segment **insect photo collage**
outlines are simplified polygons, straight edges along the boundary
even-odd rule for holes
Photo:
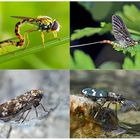
[[[1,89],[0,108],[0,138],[92,138],[140,138],[140,2],[121,2],[103,1],[101,2],[95,1],[14,1],[0,1],[0,85]]]

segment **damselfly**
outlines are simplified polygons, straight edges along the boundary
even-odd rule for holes
[[[120,16],[116,15],[113,15],[112,18],[112,25],[113,33],[115,38],[118,43],[112,42],[114,41],[106,40],[95,42],[83,44],[70,46],[72,47],[71,48],[83,46],[98,44],[109,44],[113,46],[113,47],[126,48],[130,46],[133,46],[131,47],[135,46],[135,45],[140,43],[140,41],[136,41],[132,39],[128,30],[126,26]]]

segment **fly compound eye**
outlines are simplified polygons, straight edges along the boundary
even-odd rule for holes
[[[52,24],[52,28],[50,29],[58,32],[60,30],[60,26],[58,22],[55,20]]]

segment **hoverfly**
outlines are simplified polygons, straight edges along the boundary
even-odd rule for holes
[[[114,41],[106,40],[95,42],[83,44],[71,46],[71,48],[76,47],[91,45],[98,44],[109,44],[115,47],[126,48],[129,46],[133,46],[131,47],[135,46],[135,45],[140,43],[140,41],[136,41],[132,39],[128,30],[125,24],[121,18],[121,17],[117,15],[113,15],[112,18],[112,25],[113,33],[115,38],[118,43],[112,42]]]
[[[35,31],[41,31],[41,35],[43,46],[44,48],[44,32],[52,32],[55,38],[57,38],[57,32],[61,31],[60,30],[60,25],[58,21],[47,16],[39,16],[36,18],[25,17],[19,16],[12,16],[10,17],[22,19],[15,25],[15,33],[17,37],[19,40],[18,42],[8,39],[9,40],[2,41],[0,42],[0,46],[1,48],[6,45],[13,45],[19,47],[23,46],[25,42],[25,38],[22,34],[21,36],[20,29],[21,25],[24,25],[22,24],[27,23],[35,25],[36,27],[30,30],[28,30],[24,33],[28,36],[28,33]],[[28,43],[29,45],[29,41],[28,39]]]

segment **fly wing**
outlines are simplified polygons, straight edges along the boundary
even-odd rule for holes
[[[34,25],[39,26],[39,19],[30,17],[26,17],[22,16],[24,17],[20,16],[12,16],[10,17],[21,19],[27,19],[27,22]]]
[[[26,19],[24,18],[29,19],[36,19],[31,17],[18,16],[10,16],[13,18]]]

